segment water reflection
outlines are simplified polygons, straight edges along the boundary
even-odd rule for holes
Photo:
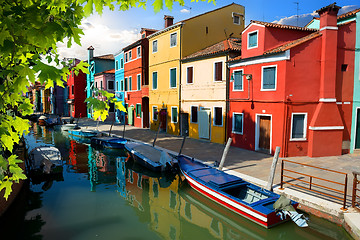
[[[191,189],[185,181],[178,175],[170,175],[152,172],[135,163],[125,151],[92,148],[89,144],[85,144],[79,139],[75,139],[62,132],[34,125],[32,138],[27,141],[36,144],[52,144],[60,149],[66,166],[61,180],[54,180],[49,188],[44,181],[30,183],[16,203],[0,221],[0,229],[3,237],[8,236],[9,239],[208,239],[327,239],[331,237],[337,239],[345,239],[349,237],[334,224],[329,225],[320,219],[317,229],[323,227],[331,235],[326,235],[313,230],[317,228],[300,229],[290,222],[281,225],[269,230],[263,228],[222,207]]]

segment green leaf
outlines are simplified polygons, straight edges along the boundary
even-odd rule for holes
[[[12,186],[13,182],[8,180],[7,180],[0,182],[0,191],[1,193],[2,189],[5,189],[4,197],[7,201],[9,195],[11,194],[12,190]],[[4,179],[6,179],[5,177]]]
[[[8,135],[1,135],[1,138],[0,139],[4,147],[11,152],[12,152],[14,143],[12,137]]]

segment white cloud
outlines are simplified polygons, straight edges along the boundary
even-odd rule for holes
[[[275,23],[287,25],[298,26],[302,27],[306,25],[308,23],[315,17],[319,17],[319,16],[314,10],[314,12],[306,14],[299,15],[298,19],[296,15],[294,15],[289,17],[285,17],[279,20],[273,21],[273,23]],[[343,6],[339,11],[338,15],[344,14],[345,13],[356,9],[360,7],[356,5],[349,5],[347,6]]]
[[[186,13],[186,14],[190,13],[190,10],[189,9],[185,9],[185,8],[179,11],[182,13]]]
[[[140,38],[139,30],[134,28],[125,30],[116,29],[112,29],[104,25],[95,22],[91,22],[88,20],[84,20],[79,28],[83,29],[84,34],[81,38],[82,47],[74,43],[70,49],[66,47],[67,40],[62,43],[58,43],[58,52],[60,55],[61,59],[65,57],[68,58],[77,58],[83,60],[87,60],[87,47],[92,46],[95,48],[94,55],[97,56],[108,54],[114,54],[120,51],[124,47],[130,44]]]

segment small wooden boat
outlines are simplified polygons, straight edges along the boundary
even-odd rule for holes
[[[41,126],[46,126],[46,118],[47,120],[46,116],[42,115],[43,116],[40,116],[38,120],[38,124]]]
[[[129,142],[125,144],[125,148],[136,162],[145,167],[153,171],[165,171],[172,170],[177,167],[177,160],[169,155],[167,152],[160,149],[144,143],[138,142]]]
[[[79,129],[79,126],[77,124],[69,123],[70,124],[65,124],[61,125],[61,129],[62,131],[66,131],[74,129]]]
[[[60,151],[56,147],[50,146],[38,146],[40,147],[36,147],[30,151],[29,156],[29,169],[31,173],[36,174],[51,174],[62,173],[63,168],[63,164],[61,155]]]
[[[91,140],[91,145],[100,146],[100,147],[116,149],[123,149],[125,144],[127,141],[127,140],[123,138],[113,137],[93,137]]]
[[[98,131],[90,130],[85,130],[81,129],[77,130],[73,129],[69,129],[68,131],[70,135],[72,135],[76,137],[78,137],[89,138],[94,137],[98,135]]]
[[[182,173],[185,177],[190,186],[205,196],[219,204],[258,224],[268,229],[289,219],[289,217],[284,217],[280,214],[277,214],[277,210],[273,206],[276,201],[281,197],[278,194],[268,191],[248,182],[247,182],[236,176],[228,174],[215,168],[185,156],[181,155],[177,157],[179,166]],[[295,208],[297,207],[298,203],[291,201],[291,205]]]

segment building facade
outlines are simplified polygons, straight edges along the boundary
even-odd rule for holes
[[[123,48],[124,56],[124,79],[125,99],[125,103],[127,107],[127,124],[139,127],[149,128],[149,76],[148,72],[149,60],[148,58],[149,54],[149,43],[147,36],[157,31],[155,30],[142,28],[140,33],[141,35],[141,39]]]
[[[115,54],[115,96],[117,100],[123,102],[123,104],[125,104],[125,100],[124,98],[125,94],[124,89],[124,53],[125,52],[121,51],[119,53]],[[124,123],[125,121],[125,113],[121,112],[117,109],[115,112],[115,119],[119,124],[119,122]]]
[[[181,95],[179,86],[181,85],[181,59],[191,54],[230,37],[240,37],[240,33],[244,28],[244,7],[234,3],[174,24],[172,16],[164,16],[165,24],[165,28],[149,36],[149,64],[150,86],[149,92],[150,106],[150,128],[156,130],[159,128],[169,133],[177,135],[180,134],[180,122],[186,122],[179,119],[186,118],[186,114],[181,114]],[[183,126],[182,134],[185,134],[186,126]]]
[[[86,97],[86,74],[81,71],[76,75],[72,69],[74,67],[81,61],[77,59],[73,59],[73,61],[70,67],[70,73],[67,78],[67,96],[68,96],[66,100],[68,105],[69,105],[68,110],[68,112],[64,115],[66,116],[70,116],[76,118],[82,117],[86,117],[86,105],[85,101]],[[60,90],[56,89],[57,94],[57,96]]]
[[[94,57],[94,49],[91,45],[88,49],[88,61],[89,65],[88,70],[89,68],[89,74],[87,74],[87,80],[86,87],[87,93],[86,97],[92,97],[94,92],[93,93],[94,87],[94,75],[108,70],[114,69],[114,58],[113,54],[110,54]],[[88,108],[87,109],[87,117],[91,119],[92,113],[92,109]]]
[[[229,75],[226,63],[229,59],[239,56],[241,52],[241,39],[237,38],[231,38],[222,41],[188,56],[182,59],[181,69],[182,73],[181,98],[181,110],[182,116],[181,120],[185,130],[189,131],[189,137],[197,139],[203,139],[222,144],[226,141],[226,132],[227,106],[226,102],[228,91],[227,93],[228,77]]]
[[[98,90],[104,90],[110,93],[116,94],[115,93],[115,69],[111,69],[106,71],[94,74],[94,93],[96,97],[100,100],[105,101],[107,101],[106,97],[101,94]],[[115,121],[115,104],[113,103],[109,103],[109,107],[110,107],[108,112],[109,114],[106,120],[111,121]]]
[[[355,40],[355,24],[351,22],[337,27],[337,13],[340,7],[332,4],[317,11],[320,16],[320,30],[254,21],[242,32],[242,58],[229,62],[231,76],[229,100],[230,106],[228,135],[233,138],[233,145],[239,147],[273,154],[276,146],[281,146],[280,157],[295,156],[308,156],[313,157],[339,155],[349,151],[352,108],[354,68],[354,54]],[[238,91],[236,86],[242,86]]]

